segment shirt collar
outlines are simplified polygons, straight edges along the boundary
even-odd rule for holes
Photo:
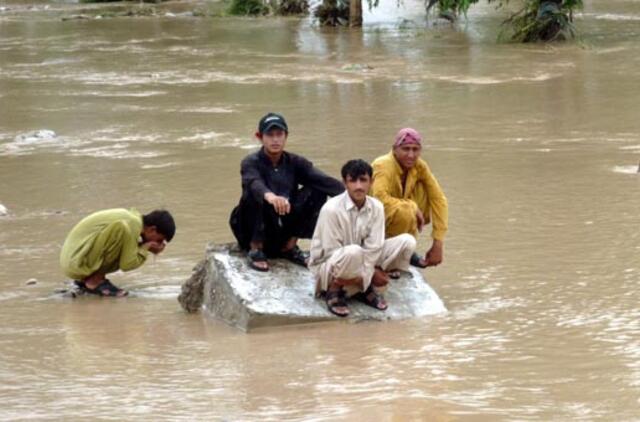
[[[267,155],[264,151],[264,147],[261,147],[259,151],[258,150],[258,155],[259,159],[266,163],[270,164],[268,165],[273,165],[270,158]],[[286,151],[283,151],[283,153],[277,165],[278,166],[286,162],[288,155]]]
[[[343,194],[345,197],[344,202],[345,208],[348,212],[354,209],[357,211],[362,212],[368,212],[371,208],[371,202],[367,196],[367,198],[363,207],[359,210],[358,209],[356,205],[351,198],[346,190]]]

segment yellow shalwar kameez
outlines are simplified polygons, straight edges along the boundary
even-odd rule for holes
[[[383,203],[385,214],[385,237],[389,238],[404,233],[408,233],[416,237],[418,233],[416,211],[420,208],[425,218],[425,225],[432,221],[432,238],[436,240],[443,240],[448,228],[448,202],[436,179],[423,159],[419,158],[414,167],[409,170],[406,179],[405,186],[402,185],[403,169],[397,161],[392,152],[373,160],[373,179],[371,194]]]

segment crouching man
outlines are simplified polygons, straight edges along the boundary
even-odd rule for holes
[[[175,224],[170,212],[163,210],[156,210],[144,216],[134,210],[118,209],[111,209],[94,213],[81,220],[68,234],[61,251],[60,264],[65,275],[75,280],[76,285],[84,292],[101,296],[124,297],[128,292],[115,286],[106,278],[107,274],[120,270],[127,271],[138,268],[145,262],[149,252],[157,255],[163,251],[167,242],[171,241],[175,233]]]
[[[340,317],[349,316],[349,310],[346,299],[353,297],[381,311],[387,310],[387,304],[383,296],[391,275],[408,268],[410,259],[416,247],[415,238],[409,234],[403,234],[385,240],[385,219],[383,206],[380,201],[367,195],[371,184],[372,168],[368,163],[362,160],[351,160],[344,165],[341,172],[346,191],[328,200],[321,209],[318,221],[311,242],[309,267],[316,278],[316,296],[324,295],[329,311]]]

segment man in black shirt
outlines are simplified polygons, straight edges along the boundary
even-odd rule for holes
[[[239,205],[232,211],[230,221],[231,228],[241,248],[248,251],[249,262],[251,267],[259,271],[268,271],[269,267],[266,257],[282,257],[305,267],[308,256],[297,247],[297,238],[311,238],[322,206],[326,201],[328,195],[334,196],[344,191],[344,184],[316,169],[311,162],[301,156],[284,151],[288,135],[288,126],[283,116],[275,113],[268,113],[259,122],[256,137],[262,142],[262,149],[247,156],[241,163],[242,195]]]

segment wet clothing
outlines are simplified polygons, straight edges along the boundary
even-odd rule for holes
[[[416,211],[420,208],[425,218],[425,225],[432,221],[432,238],[436,240],[443,240],[448,229],[448,202],[436,179],[425,161],[419,158],[414,167],[409,170],[403,187],[402,180],[404,171],[391,152],[373,161],[373,180],[371,194],[384,204],[386,236],[388,238],[404,233],[408,233],[414,236],[418,235]]]
[[[284,152],[278,164],[274,166],[262,148],[260,150],[247,156],[241,163],[242,195],[239,205],[231,212],[230,226],[241,248],[249,250],[251,241],[263,242],[263,251],[269,256],[276,256],[290,237],[310,238],[313,233],[320,210],[328,196],[334,196],[344,191],[344,184],[316,169],[310,161],[296,154]],[[272,205],[264,201],[264,195],[269,192],[287,198],[291,205],[291,213],[279,217]]]
[[[60,257],[60,265],[65,275],[76,280],[81,280],[99,271],[108,274],[119,270],[128,271],[139,267],[145,262],[149,252],[146,248],[141,246],[141,234],[143,227],[143,220],[141,214],[135,210],[117,209],[111,209],[94,213],[86,217],[75,226],[68,235],[63,245]]]
[[[416,240],[408,234],[385,240],[384,219],[384,207],[377,199],[367,196],[365,203],[359,210],[345,191],[344,193],[328,200],[321,210],[318,222],[311,241],[309,268],[316,277],[316,294],[326,291],[333,277],[348,279],[360,277],[364,280],[360,291],[365,291],[370,285],[376,265],[385,270],[407,270],[410,258],[416,247]]]

